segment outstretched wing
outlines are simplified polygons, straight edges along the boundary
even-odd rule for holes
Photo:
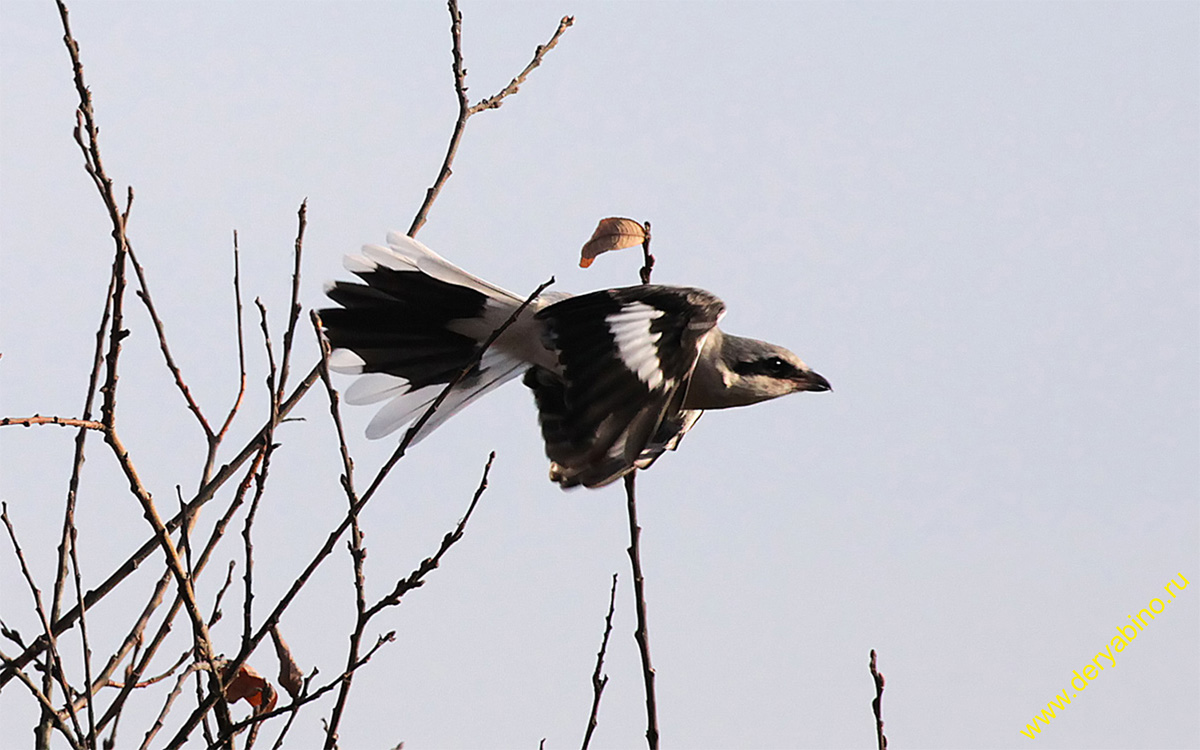
[[[595,487],[610,483],[635,468],[645,468],[666,449],[673,449],[701,412],[681,409],[689,382],[705,339],[724,312],[724,304],[714,295],[696,288],[647,285],[602,291],[565,299],[541,310],[536,316],[545,322],[546,346],[557,353],[561,373],[535,367],[526,374],[525,383],[534,391],[553,480],[565,487],[581,485]]]

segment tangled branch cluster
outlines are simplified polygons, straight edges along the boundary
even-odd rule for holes
[[[376,601],[368,601],[360,513],[443,399],[433,403],[361,493],[356,489],[354,465],[343,431],[338,396],[327,373],[328,348],[315,315],[312,322],[323,355],[298,382],[291,382],[290,371],[302,308],[299,299],[307,204],[300,205],[294,246],[290,304],[280,346],[273,345],[266,305],[255,299],[267,365],[268,408],[255,434],[218,468],[232,424],[253,418],[242,409],[247,389],[246,341],[237,232],[233,242],[233,294],[236,311],[239,382],[230,408],[215,422],[192,394],[172,351],[151,294],[146,270],[139,261],[126,230],[135,195],[130,187],[121,202],[103,163],[92,101],[65,3],[56,0],[79,99],[74,136],[110,221],[115,250],[83,407],[79,417],[35,416],[2,418],[0,426],[59,426],[77,430],[52,591],[45,597],[28,564],[18,531],[4,505],[2,519],[36,611],[41,633],[31,641],[4,625],[0,634],[10,645],[1,649],[0,688],[20,683],[41,708],[34,744],[48,748],[55,734],[73,748],[115,747],[119,720],[132,697],[157,684],[174,681],[153,724],[145,729],[140,746],[149,747],[168,724],[173,729],[164,746],[178,748],[201,732],[208,747],[253,746],[260,731],[278,718],[274,747],[281,747],[299,711],[332,692],[336,696],[325,723],[325,748],[336,747],[339,727],[357,671],[395,637],[390,631],[367,643],[368,625],[426,580],[462,534],[486,487],[494,455],[489,457],[476,491],[462,519],[427,558]],[[278,600],[264,608],[255,602],[254,521],[268,482],[277,429],[319,380],[325,385],[342,461],[341,483],[347,499],[346,512]],[[179,488],[173,514],[146,486],[119,429],[118,398],[128,294],[130,285],[152,323],[165,366],[206,441],[198,490],[188,499]],[[97,586],[84,592],[77,548],[76,505],[88,436],[101,435],[110,458],[119,467],[148,527],[147,539]],[[319,682],[316,668],[304,675],[279,631],[281,618],[347,533],[353,566],[356,614],[345,665],[331,678]],[[564,17],[547,44],[538,47],[530,64],[500,92],[473,105],[467,99],[461,47],[461,17],[455,0],[450,0],[454,76],[460,110],[441,170],[415,215],[409,234],[417,234],[447,179],[468,118],[497,106],[515,92],[573,21]],[[87,614],[124,583],[141,564],[160,553],[164,565],[145,603],[132,617],[116,649],[99,659],[91,652]],[[225,657],[214,644],[213,631],[222,620],[222,602],[232,588],[238,562],[243,573],[237,653]],[[195,586],[214,558],[228,557],[224,581],[212,602],[202,602]],[[190,648],[164,666],[161,651],[182,610],[190,635]],[[81,639],[83,675],[64,665],[59,641],[70,634]],[[198,534],[200,514],[230,486],[233,490],[206,536]],[[270,663],[258,647],[270,635],[279,677],[269,680],[250,664]],[[240,518],[241,546],[234,558],[219,545]],[[195,704],[181,719],[179,699],[189,681],[195,681]],[[236,720],[230,705],[244,700],[252,707],[249,717]],[[531,301],[549,282],[530,294]]]

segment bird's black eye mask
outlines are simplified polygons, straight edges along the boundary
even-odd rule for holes
[[[797,369],[794,365],[778,356],[773,356],[768,358],[734,363],[732,370],[738,374],[744,376],[758,375],[779,378],[787,377],[796,373]]]

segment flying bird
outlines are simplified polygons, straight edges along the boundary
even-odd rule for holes
[[[319,311],[331,348],[330,369],[359,376],[343,394],[347,404],[386,403],[367,425],[367,438],[382,438],[417,418],[465,368],[472,366],[414,438],[414,443],[481,396],[519,375],[534,394],[552,480],[563,487],[602,487],[636,469],[649,467],[665,450],[674,450],[704,410],[747,405],[797,392],[830,390],[830,383],[789,350],[767,342],[731,335],[716,327],[726,308],[721,300],[703,289],[649,284],[602,290],[575,296],[549,292],[534,299],[480,357],[479,348],[526,300],[464,271],[405,234],[390,233],[385,245],[364,245],[361,254],[346,256],[344,266],[363,282],[336,281],[325,292],[338,306]]]

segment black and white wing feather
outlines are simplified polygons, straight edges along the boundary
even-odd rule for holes
[[[533,366],[524,381],[534,392],[553,480],[565,487],[581,485],[595,487],[610,483],[635,468],[648,467],[664,450],[673,449],[701,412],[682,408],[689,382],[705,340],[724,312],[724,304],[710,293],[694,288],[647,285],[602,291],[565,299],[541,309],[535,316],[544,323],[545,344],[558,355],[559,372]]]

